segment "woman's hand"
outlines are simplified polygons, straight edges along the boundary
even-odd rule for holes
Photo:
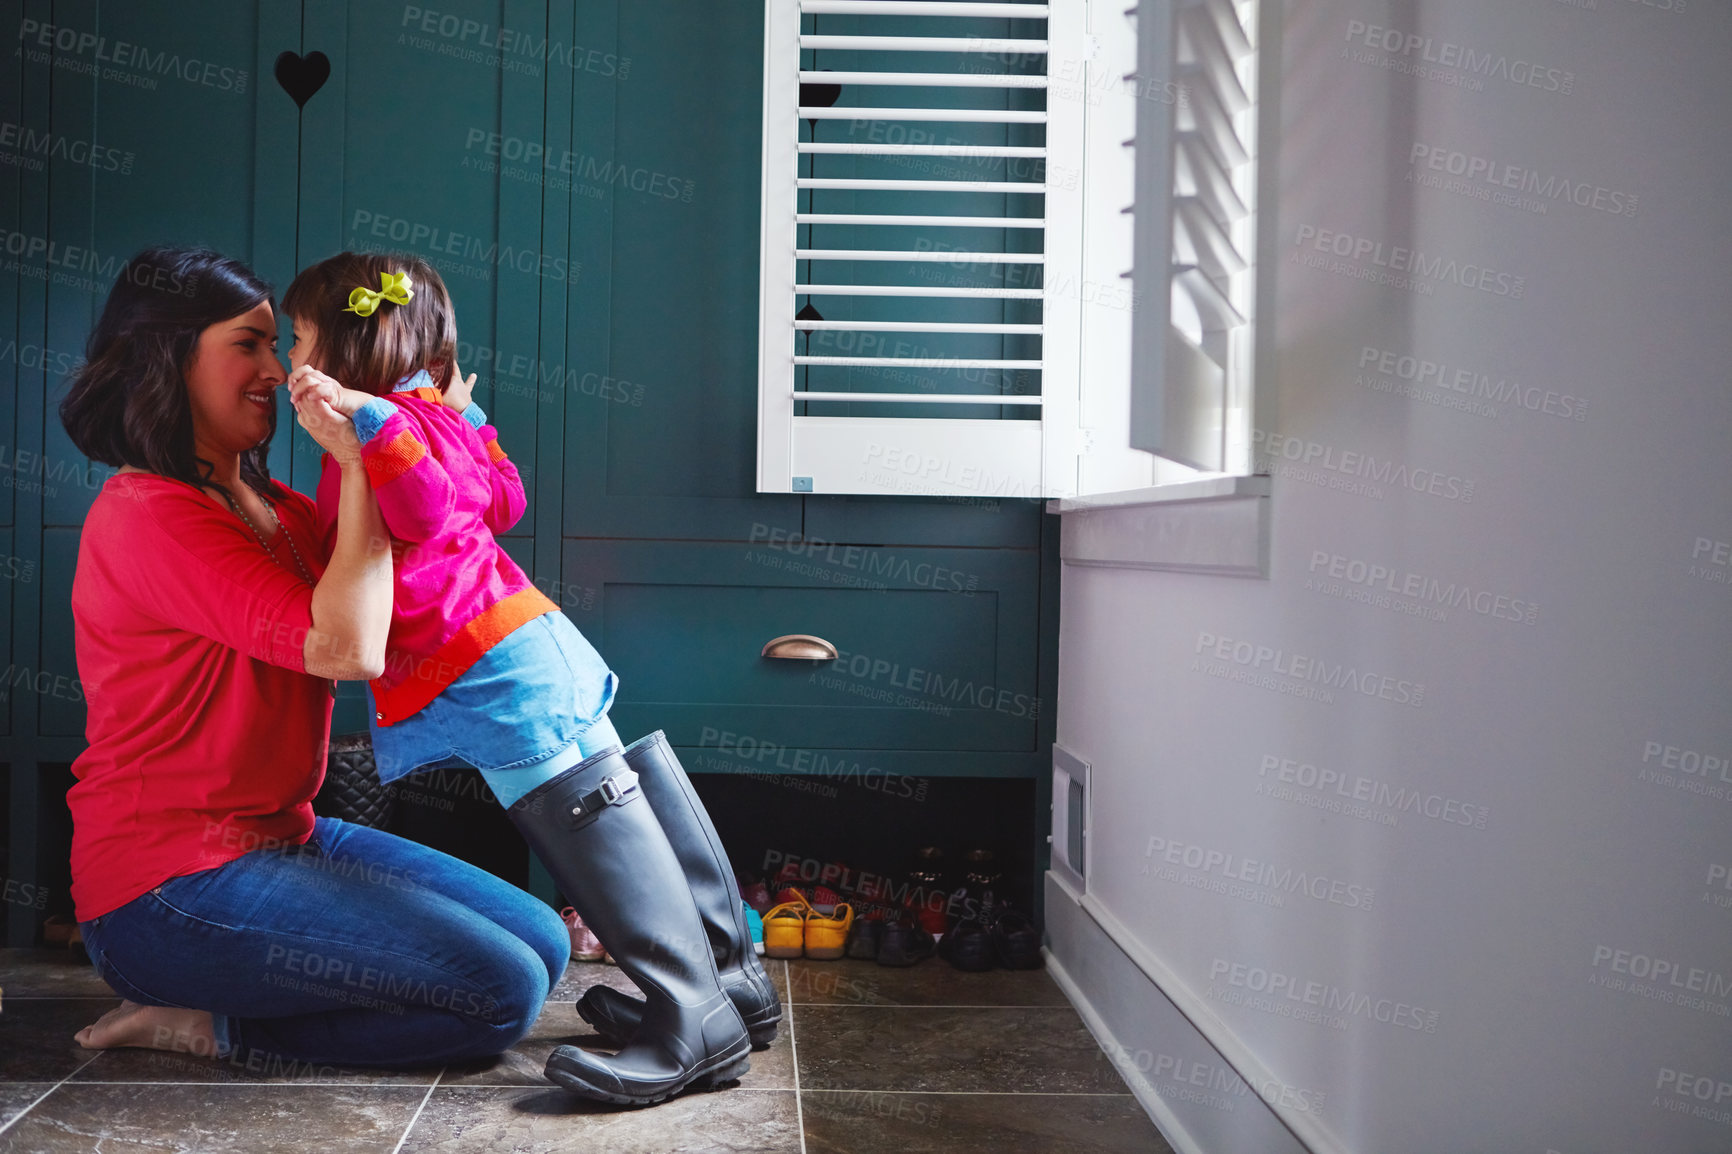
[[[361,446],[350,417],[333,405],[332,398],[342,402],[341,394],[355,392],[343,388],[335,381],[309,366],[301,366],[289,379],[292,403],[296,409],[298,423],[341,465],[360,463]],[[366,394],[356,394],[365,399]]]
[[[460,413],[466,409],[472,401],[472,393],[476,378],[475,374],[471,374],[465,379],[454,360],[451,367],[451,377],[442,394],[442,403]]]
[[[305,365],[293,372],[288,380],[292,400],[299,406],[302,397],[310,395],[322,397],[329,406],[343,417],[349,418],[364,404],[373,398],[367,393],[346,388],[334,379],[315,369]]]

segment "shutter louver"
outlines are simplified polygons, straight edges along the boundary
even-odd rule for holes
[[[1256,29],[1257,0],[1143,0],[1138,9],[1138,81],[1176,79],[1183,95],[1172,105],[1143,101],[1138,110],[1134,269],[1138,298],[1149,302],[1149,315],[1138,316],[1132,347],[1131,445],[1206,472],[1249,471],[1233,414],[1249,406],[1250,385],[1256,53],[1249,29]],[[1170,320],[1159,314],[1170,299]]]
[[[1072,26],[1070,52],[1080,43],[1081,0],[1048,4],[882,0],[766,0],[760,356],[759,491],[1036,497],[1074,492],[1077,338],[1075,290],[1080,228],[1080,102],[1050,100],[1047,62],[1057,46],[1053,30]]]

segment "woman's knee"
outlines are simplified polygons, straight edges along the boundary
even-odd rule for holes
[[[487,965],[489,994],[486,1009],[477,1018],[504,1032],[518,1032],[504,1045],[509,1046],[529,1030],[536,1020],[551,989],[546,959],[528,943],[512,935],[502,933],[492,942],[493,954]]]
[[[544,904],[536,902],[537,909],[523,919],[513,930],[541,960],[545,967],[548,994],[563,976],[570,959],[571,933],[560,916]]]
[[[495,915],[504,914],[499,923],[502,935],[511,937],[538,959],[543,983],[542,996],[546,996],[563,976],[570,959],[570,932],[563,919],[541,900],[519,891],[516,896],[522,899],[494,911]]]
[[[475,990],[443,1007],[463,1020],[466,1036],[446,1057],[453,1059],[482,1058],[498,1055],[513,1046],[529,1033],[539,1016],[549,990],[544,961],[526,942],[502,934],[491,946]]]

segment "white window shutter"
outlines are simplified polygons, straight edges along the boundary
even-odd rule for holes
[[[1257,0],[1142,0],[1137,11],[1139,49],[1136,80],[1141,91],[1174,81],[1180,90],[1176,101],[1142,100],[1137,113],[1134,272],[1139,310],[1132,343],[1131,445],[1193,468],[1211,472],[1248,472],[1251,383],[1255,162],[1255,112]]]
[[[1130,446],[1131,351],[1135,301],[1131,274],[1134,232],[1135,158],[1134,140],[1138,107],[1143,100],[1176,100],[1176,85],[1141,87],[1136,83],[1137,51],[1135,12],[1124,0],[1088,0],[1089,57],[1083,66],[1062,65],[1057,71],[1066,78],[1060,92],[1083,86],[1086,92],[1085,128],[1084,285],[1081,344],[1082,388],[1079,422],[1085,431],[1086,450],[1079,459],[1079,494],[1089,495],[1140,490],[1158,482],[1156,457]]]
[[[1056,55],[1081,58],[1083,0],[1037,3],[913,0],[766,0],[761,259],[758,489],[769,492],[1035,497],[1073,495],[1077,479],[1082,100],[1052,100],[1045,62]]]

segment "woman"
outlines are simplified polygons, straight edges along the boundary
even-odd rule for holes
[[[276,321],[268,287],[241,264],[207,250],[152,248],[133,258],[115,284],[60,414],[73,441],[88,457],[117,467],[86,518],[72,596],[79,668],[88,695],[87,751],[74,763],[72,889],[84,940],[97,969],[126,1001],[76,1037],[87,1048],[131,1046],[357,1065],[399,1065],[497,1055],[526,1034],[569,958],[567,928],[544,904],[482,870],[383,832],[312,815],[310,801],[322,780],[335,680],[376,677],[383,667],[392,596],[392,555],[351,422],[312,394],[335,383],[304,366],[289,381],[300,424],[331,454],[344,475],[334,547],[323,565],[312,501],[269,478],[265,463],[283,371],[275,356]]]

